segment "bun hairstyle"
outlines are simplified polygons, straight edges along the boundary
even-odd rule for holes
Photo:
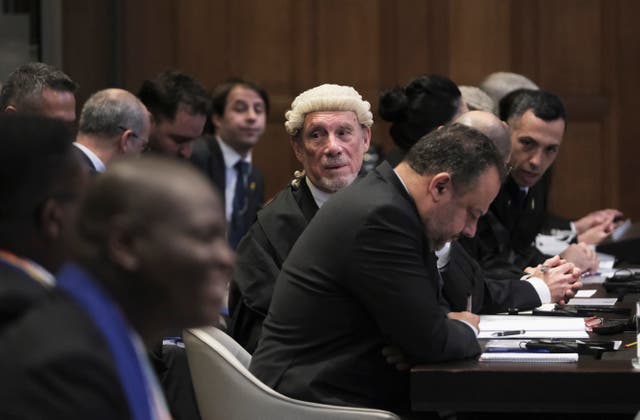
[[[413,80],[404,88],[396,87],[382,93],[379,100],[379,113],[383,120],[391,122],[390,135],[397,146],[405,151],[409,149],[423,136],[439,126],[448,123],[455,115],[461,100],[461,93],[457,86],[448,78],[437,75],[423,75]]]

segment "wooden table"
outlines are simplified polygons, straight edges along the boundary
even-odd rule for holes
[[[611,413],[634,413],[640,410],[640,371],[632,367],[631,360],[636,354],[635,347],[627,349],[623,348],[619,352],[605,352],[601,360],[597,360],[592,356],[581,356],[578,363],[559,364],[481,363],[475,360],[415,366],[411,372],[411,402],[413,411],[451,410],[455,411],[500,412]],[[598,339],[619,339],[626,343],[635,341],[635,332],[627,332],[612,336],[594,336]],[[637,297],[626,297],[624,305],[630,305]]]

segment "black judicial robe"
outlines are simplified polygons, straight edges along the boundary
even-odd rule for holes
[[[263,323],[270,305],[276,279],[286,258],[294,244],[314,216],[318,208],[303,176],[294,180],[257,214],[257,220],[239,244],[236,256],[236,267],[232,278],[229,304],[231,317],[229,328],[230,335],[249,352],[253,353],[257,345]]]

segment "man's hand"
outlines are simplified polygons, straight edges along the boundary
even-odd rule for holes
[[[583,242],[587,244],[597,244],[609,236],[611,232],[615,229],[616,225],[613,221],[596,225],[590,228],[578,236],[578,241]]]
[[[412,365],[413,364],[409,362],[400,348],[393,345],[383,347],[382,353],[385,358],[387,363],[395,366],[398,371],[404,371],[409,370]]]
[[[460,320],[464,321],[472,325],[479,331],[479,325],[480,317],[477,315],[470,312],[465,311],[463,312],[449,312],[447,315],[449,319],[453,319]]]
[[[573,222],[576,230],[577,234],[580,235],[584,233],[590,229],[598,225],[607,224],[613,224],[615,217],[622,217],[623,213],[616,209],[604,209],[602,210],[595,211]]]
[[[579,281],[580,275],[580,270],[573,264],[562,259],[558,256],[554,256],[536,267],[529,267],[525,268],[525,272],[543,280],[549,289],[551,296],[551,301],[555,303],[563,303],[575,296],[576,291],[582,287],[582,283]]]
[[[586,244],[581,242],[581,243],[571,245],[560,254],[560,257],[572,263],[579,268],[581,273],[590,272],[597,272],[599,266],[599,262],[596,254],[594,250]]]

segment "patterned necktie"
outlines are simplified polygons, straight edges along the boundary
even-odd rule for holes
[[[231,224],[229,234],[229,242],[233,249],[235,249],[247,230],[247,224],[245,217],[248,205],[247,194],[247,176],[250,168],[248,163],[240,159],[234,166],[237,173],[236,185],[232,207],[232,213]]]

